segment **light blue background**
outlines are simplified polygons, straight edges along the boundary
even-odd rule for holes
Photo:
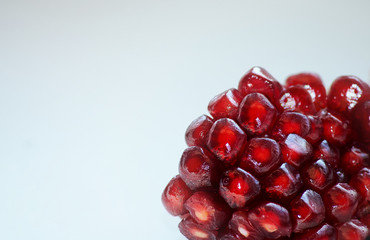
[[[184,131],[192,120],[205,112],[209,100],[215,95],[231,87],[236,87],[241,76],[252,66],[261,65],[282,82],[290,74],[302,71],[315,71],[321,75],[327,87],[338,75],[353,74],[369,82],[370,64],[370,1],[317,1],[221,1],[217,0],[185,1],[90,1],[84,0],[36,1],[0,0],[0,239],[5,240],[139,239],[164,240],[183,239],[177,229],[178,219],[169,216],[161,205],[160,195],[167,182],[177,173],[178,161],[185,146]]]

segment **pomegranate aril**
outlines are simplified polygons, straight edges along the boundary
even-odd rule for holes
[[[181,177],[190,189],[194,190],[202,188],[208,188],[214,186],[218,186],[218,180],[221,173],[213,156],[213,155],[200,147],[194,146],[195,147],[190,147],[185,150],[181,158],[179,166],[179,172]]]
[[[216,96],[211,100],[208,106],[208,110],[211,115],[216,119],[225,118],[230,118],[236,120],[236,119],[238,115],[238,111],[240,102],[243,100],[243,94],[238,91],[237,89],[233,88],[228,90],[227,90]]]
[[[322,192],[336,183],[336,176],[333,168],[329,165],[328,165],[324,160],[320,159],[316,161],[307,165],[301,170],[301,174],[303,182],[310,188],[311,188],[316,191],[321,192]]]
[[[280,167],[271,173],[271,174],[264,178],[263,183],[263,189],[269,198],[278,201],[284,201],[288,200],[293,197],[299,192],[303,185],[299,172],[292,166],[287,163],[283,163]]]
[[[250,171],[257,175],[261,175],[270,171],[277,167],[281,162],[281,152],[279,144],[275,140],[267,138],[253,138],[249,143],[248,147],[241,159],[240,163],[240,167],[248,171]]]
[[[336,229],[332,226],[328,224],[323,224],[323,225],[313,228],[309,230],[302,234],[295,237],[294,240],[337,240],[337,233]]]
[[[370,169],[368,168],[363,168],[354,176],[352,178],[350,182],[350,185],[355,188],[365,201],[366,201],[370,202]]]
[[[326,209],[327,215],[332,222],[345,222],[349,220],[354,214],[357,208],[359,201],[359,195],[355,189],[350,186],[346,183],[338,183],[331,188],[325,193],[323,198]]]
[[[252,225],[267,238],[277,239],[277,238],[286,236],[290,236],[292,231],[292,227],[288,210],[285,208],[275,203],[271,202],[266,202],[252,209],[248,214],[248,219],[251,224]]]
[[[238,121],[242,127],[242,128],[246,130],[248,134],[253,135],[260,135],[266,133],[274,122],[277,114],[277,110],[263,94],[257,93],[252,93],[245,96],[245,97],[240,105],[238,119]]]
[[[354,76],[341,76],[334,81],[331,86],[328,95],[328,99],[327,101],[328,105],[328,109],[330,109],[343,114],[346,117],[351,117],[352,111],[359,102],[369,99],[370,91],[370,87],[364,82],[358,78]]]
[[[281,84],[277,81],[276,81],[274,77],[264,69],[260,67],[253,67],[242,77],[239,83],[238,89],[245,95],[252,93],[260,93],[264,95],[274,104],[278,103],[278,99],[282,90]]]
[[[323,134],[323,128],[321,119],[317,116],[313,116],[311,115],[307,117],[309,118],[311,128],[309,133],[305,138],[309,143],[313,145],[317,143],[321,140],[322,140]]]
[[[213,193],[201,191],[197,191],[185,202],[185,207],[189,212],[193,219],[204,226],[209,229],[216,230],[221,228],[225,226],[231,215],[231,211],[228,205],[217,195]]]
[[[237,211],[235,212],[234,212],[230,221],[229,222],[229,228],[236,232],[240,235],[243,236],[243,239],[258,240],[263,239],[263,237],[262,233],[257,230],[254,226],[252,226],[248,219],[248,213],[245,211]]]
[[[229,205],[230,207],[235,208],[241,208],[245,206],[247,202],[255,198],[260,192],[260,185],[258,180],[254,178],[251,174],[240,168],[229,170],[224,173],[221,179],[219,187],[219,193]]]
[[[344,144],[348,143],[351,137],[351,129],[349,123],[350,122],[337,114],[332,114],[334,113],[326,112],[328,113],[322,115],[321,117],[323,128],[323,135],[326,140],[332,144],[339,146],[346,145]]]
[[[293,223],[293,232],[302,232],[307,229],[317,226],[323,222],[325,218],[325,208],[321,196],[317,193],[311,190],[307,190],[292,201],[290,205],[291,207],[291,215]]]
[[[209,117],[205,115],[202,115],[193,121],[188,127],[185,134],[185,139],[188,146],[197,146],[204,147],[206,146],[207,136],[209,131],[213,124],[213,120]]]
[[[334,146],[330,144],[329,144],[327,140],[323,140],[314,150],[314,151],[313,155],[314,159],[323,159],[333,167],[335,168],[338,167],[339,160],[340,156],[339,149]]]
[[[163,204],[166,209],[171,215],[176,216],[182,215],[187,213],[187,211],[184,206],[184,204],[188,198],[192,195],[192,192],[178,174],[176,177],[172,178],[164,190],[161,199]]]
[[[246,135],[240,127],[231,119],[223,118],[216,121],[211,128],[208,136],[207,145],[210,151],[216,155],[219,159],[227,165],[233,165],[237,161],[237,157],[240,151],[245,143],[247,139]]]
[[[318,74],[306,72],[307,73],[301,73],[289,76],[286,81],[286,85],[288,86],[297,85],[301,85],[308,91],[311,96],[313,102],[317,111],[318,111],[326,107],[326,91],[321,79],[319,75]]]
[[[356,219],[352,219],[352,220],[342,224],[337,227],[338,233],[338,240],[365,240],[365,239],[370,233],[366,225],[363,224],[363,223]]]
[[[195,221],[192,217],[188,216],[181,221],[178,226],[181,233],[186,237],[191,240],[216,240],[217,238],[217,231],[213,231],[206,228],[205,226],[201,225]]]
[[[312,146],[304,139],[298,135],[296,134],[289,134],[285,140],[280,143],[282,155],[282,159],[286,162],[298,168],[311,157],[312,153]]]
[[[272,136],[279,141],[285,139],[290,133],[294,133],[302,137],[306,137],[308,134],[310,130],[310,122],[308,118],[304,115],[300,113],[294,112],[285,112],[280,115],[280,116],[274,127],[272,132]]]
[[[300,112],[304,114],[309,114],[313,115],[317,112],[314,105],[310,94],[303,86],[299,85],[295,85],[287,88],[282,92],[279,100],[279,104],[278,106],[279,110],[284,111],[296,111]]]
[[[368,167],[370,165],[370,161],[369,154],[356,146],[352,146],[345,152],[344,153],[341,157],[340,165],[343,170],[348,174],[352,175],[356,173],[364,167]]]

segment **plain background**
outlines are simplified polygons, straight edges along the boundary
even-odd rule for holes
[[[261,65],[282,82],[288,75],[302,71],[312,71],[320,73],[327,87],[338,75],[353,74],[369,82],[370,66],[370,1],[296,1],[201,1],[112,1],[65,0],[61,1],[34,1],[0,0],[0,240],[138,239],[184,239],[177,230],[178,219],[166,214],[159,198],[167,182],[178,173],[178,161],[185,147],[184,132],[190,122],[206,111],[207,102],[215,95],[231,87],[236,87],[241,76],[254,65]]]

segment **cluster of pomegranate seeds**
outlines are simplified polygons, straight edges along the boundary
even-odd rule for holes
[[[180,232],[189,240],[325,240],[364,240],[370,236],[370,86],[355,76],[344,76],[337,78],[327,93],[319,75],[312,73],[302,73],[293,75],[287,78],[285,87],[281,85],[274,77],[261,67],[254,67],[241,78],[237,89],[232,88],[214,97],[208,105],[210,116],[203,115],[194,120],[186,130],[185,138],[188,146],[181,158],[179,166],[179,174],[170,181],[162,195],[162,202],[169,213],[182,219],[179,225]]]

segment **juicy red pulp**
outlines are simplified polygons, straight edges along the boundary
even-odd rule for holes
[[[184,151],[179,164],[179,174],[169,182],[162,195],[162,202],[169,214],[183,218],[179,225],[180,232],[189,240],[270,240],[274,239],[283,240],[364,240],[370,233],[370,86],[355,76],[342,76],[334,81],[327,94],[321,79],[316,73],[301,73],[289,76],[284,87],[262,67],[253,67],[241,79],[237,89],[232,88],[217,95],[209,103],[208,108],[210,116],[203,115],[194,120],[186,130],[185,138],[188,148]]]

